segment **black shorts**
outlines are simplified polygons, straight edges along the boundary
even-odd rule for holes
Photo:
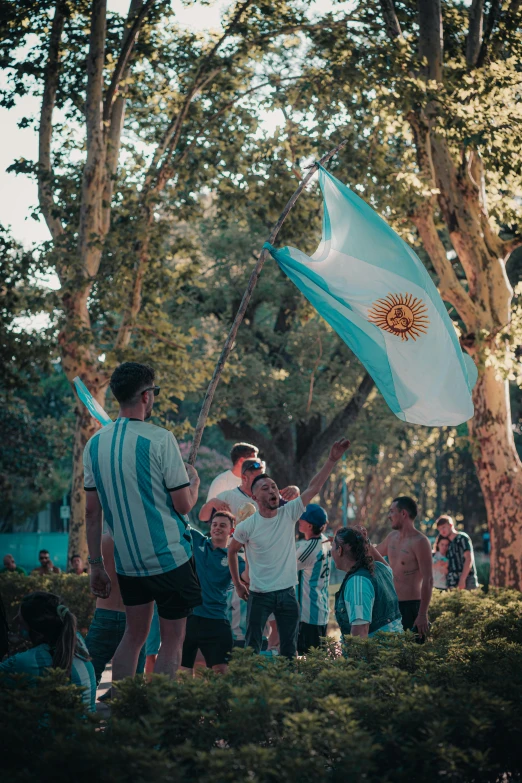
[[[321,637],[327,637],[327,625],[314,625],[303,622],[300,622],[299,626],[298,643],[298,654],[300,655],[307,654],[312,647],[321,647]]]
[[[117,574],[118,582],[124,606],[137,606],[156,601],[159,617],[169,620],[180,619],[190,616],[193,608],[202,604],[201,590],[192,561],[189,560],[181,566],[168,572],[152,576],[130,576]]]
[[[213,619],[191,614],[187,622],[186,633],[183,648],[181,666],[190,669],[194,667],[198,649],[200,649],[208,668],[211,668],[216,665],[228,663],[233,646],[233,638],[230,623],[224,619]]]

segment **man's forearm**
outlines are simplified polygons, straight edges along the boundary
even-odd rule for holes
[[[460,575],[459,580],[465,581],[468,576],[471,569],[471,553],[468,551],[464,553],[464,563],[462,571]]]
[[[329,477],[336,464],[336,460],[328,458],[319,472],[311,480],[306,490],[302,493],[303,503],[306,505],[318,494]]]
[[[102,553],[101,547],[102,539],[102,515],[101,511],[86,514],[86,533],[89,556],[94,559],[101,557]]]
[[[236,587],[240,582],[240,578],[238,560],[238,553],[235,551],[229,549],[228,554],[228,563],[231,576],[233,583]]]
[[[423,579],[421,590],[421,598],[420,602],[419,615],[427,615],[429,606],[431,601],[433,586],[433,580],[432,573]]]

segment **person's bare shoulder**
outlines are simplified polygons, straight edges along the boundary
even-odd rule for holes
[[[427,547],[431,550],[431,545],[429,540],[427,536],[422,532],[417,530],[415,534],[410,538],[410,543],[412,548],[416,553]]]

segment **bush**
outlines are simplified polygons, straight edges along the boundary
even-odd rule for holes
[[[510,591],[454,592],[435,598],[433,610],[433,637],[426,645],[417,645],[411,636],[382,635],[370,641],[347,639],[348,658],[341,658],[335,642],[291,666],[282,660],[251,656],[248,651],[237,650],[226,677],[207,672],[196,680],[171,681],[158,675],[149,686],[138,679],[125,681],[106,725],[95,717],[85,718],[75,689],[65,685],[56,671],[29,695],[27,684],[10,691],[0,681],[0,711],[9,721],[8,754],[2,765],[15,782],[42,779],[42,770],[50,769],[54,783],[69,781],[72,768],[81,781],[95,776],[98,781],[233,783],[246,780],[256,783],[344,783],[348,780],[399,783],[445,781],[453,783],[489,783],[522,779],[522,759],[518,744],[522,729],[522,595]],[[23,769],[14,765],[17,757],[24,757]],[[40,735],[48,714],[52,720]],[[36,750],[25,759],[27,746]]]
[[[95,599],[90,591],[89,580],[86,576],[79,576],[72,574],[31,575],[27,576],[17,573],[1,573],[0,578],[0,591],[6,610],[9,624],[11,624],[18,611],[21,600],[26,595],[35,591],[43,591],[55,593],[62,597],[69,609],[76,615],[78,622],[78,629],[85,635],[92,620],[95,606]]]

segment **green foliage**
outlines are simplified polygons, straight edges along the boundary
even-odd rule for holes
[[[162,781],[217,783],[250,780],[261,783],[283,780],[298,783],[343,783],[347,780],[378,780],[387,783],[448,780],[452,783],[495,783],[499,780],[519,780],[522,773],[519,739],[522,728],[522,596],[515,592],[456,591],[434,598],[432,639],[426,645],[417,645],[412,638],[384,634],[370,641],[348,639],[348,658],[341,658],[335,642],[290,666],[282,660],[269,660],[238,650],[226,676],[206,672],[199,679],[171,681],[159,675],[148,685],[138,678],[124,682],[103,731],[96,730],[97,718],[84,719],[76,690],[64,685],[60,673],[55,672],[30,691],[23,682],[14,690],[0,680],[0,710],[9,716],[7,755],[3,757],[3,767],[15,781],[31,780],[40,774],[43,760],[57,782],[71,778],[67,762],[72,759],[86,781],[92,772],[99,781]],[[28,756],[24,751],[29,745],[35,752]]]
[[[23,597],[32,592],[39,591],[52,592],[62,597],[65,604],[77,618],[79,631],[85,635],[91,623],[95,607],[95,599],[90,591],[89,577],[70,574],[31,575],[27,576],[17,573],[5,573],[0,573],[0,593],[6,609],[8,622],[12,623],[18,611],[19,606]]]

